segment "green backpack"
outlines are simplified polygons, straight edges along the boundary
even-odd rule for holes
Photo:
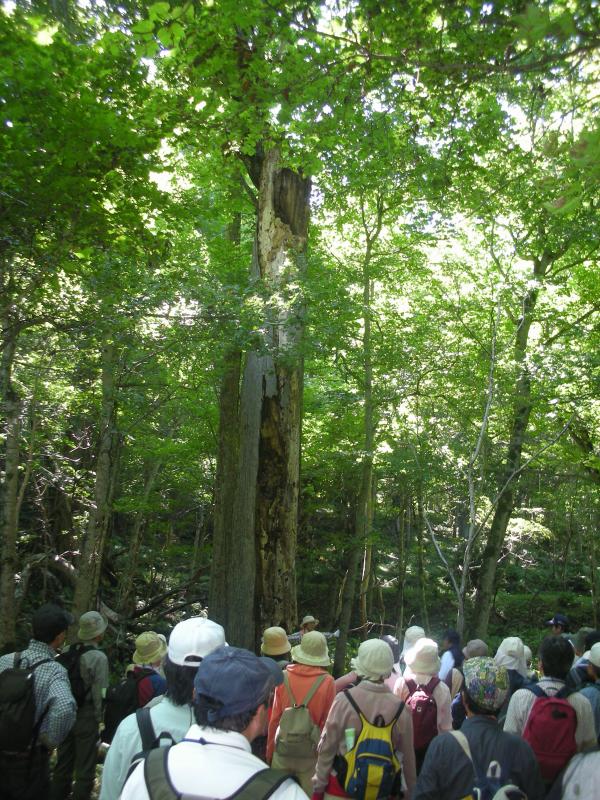
[[[324,674],[319,676],[312,685],[301,704],[297,703],[289,683],[288,673],[284,671],[284,684],[292,705],[284,710],[275,737],[275,752],[280,766],[291,771],[303,771],[309,768],[315,762],[317,746],[320,738],[320,727],[314,723],[308,708],[309,703],[324,680],[328,676]]]
[[[144,765],[144,775],[146,786],[150,800],[210,800],[201,794],[193,795],[179,793],[173,785],[168,768],[168,757],[171,746],[151,750],[146,757]],[[266,800],[287,780],[294,778],[285,771],[266,768],[256,773],[237,790],[225,800]]]

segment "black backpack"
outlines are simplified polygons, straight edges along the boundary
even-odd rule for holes
[[[161,746],[161,741],[164,740],[168,741],[168,746],[175,744],[176,741],[170,732],[164,731],[156,735],[152,722],[149,707],[137,708],[136,715],[136,719],[141,740],[141,751],[132,757],[126,778],[127,780],[138,764],[145,759],[152,750]]]
[[[209,800],[202,795],[182,795],[174,789],[168,769],[168,758],[170,746],[150,751],[144,762],[144,775],[146,786],[150,800],[180,800],[184,797],[188,800]],[[225,800],[266,800],[287,780],[292,779],[297,781],[294,776],[287,772],[266,767],[256,773],[237,790]],[[201,740],[198,744],[212,744]]]
[[[13,666],[0,673],[0,751],[25,752],[31,748],[37,739],[38,733],[48,708],[45,709],[36,722],[36,706],[34,690],[34,670],[42,664],[54,661],[50,658],[44,659],[30,666],[21,667],[21,652],[15,652]]]
[[[149,675],[155,674],[153,669],[143,668],[137,673],[129,672],[125,679],[107,690],[104,720],[104,729],[102,733],[102,742],[110,744],[121,721],[138,709],[138,683]]]
[[[86,686],[82,677],[80,667],[80,661],[82,654],[95,648],[91,646],[78,643],[73,645],[66,651],[57,656],[56,661],[66,668],[70,683],[73,696],[77,704],[78,708],[83,705],[88,695],[91,688]]]

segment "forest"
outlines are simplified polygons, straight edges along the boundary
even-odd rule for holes
[[[597,0],[161,0],[2,0],[0,7],[0,347],[0,652],[24,640],[31,611],[46,600],[61,601],[77,615],[98,608],[109,620],[113,645],[145,629],[165,630],[183,615],[205,611],[224,626],[230,644],[253,648],[269,624],[295,631],[303,614],[319,616],[322,629],[339,630],[334,671],[342,672],[348,639],[374,631],[393,633],[415,622],[436,633],[449,625],[481,639],[528,633],[533,644],[554,610],[566,611],[577,624],[600,625],[600,508],[600,12]]]

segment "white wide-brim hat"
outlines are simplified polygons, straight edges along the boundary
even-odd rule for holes
[[[362,643],[359,647],[357,657],[351,660],[351,667],[358,675],[369,680],[376,681],[386,678],[391,674],[394,662],[393,657],[393,653],[388,643],[379,639],[371,639]]]
[[[407,628],[405,632],[401,655],[404,656],[420,639],[425,638],[425,632],[423,628],[419,626],[412,626]]]
[[[405,662],[412,672],[433,676],[438,674],[440,669],[441,664],[438,651],[438,645],[434,640],[426,638],[421,638],[405,655]]]

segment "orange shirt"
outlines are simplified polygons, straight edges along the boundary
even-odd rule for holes
[[[308,708],[313,721],[322,731],[336,693],[334,681],[324,668],[304,665],[295,663],[288,666],[286,670],[289,683],[297,703],[301,704],[314,682],[320,675],[325,674],[325,678],[308,704]],[[268,764],[272,760],[275,736],[283,711],[293,704],[283,683],[276,688],[268,729],[267,758]]]

